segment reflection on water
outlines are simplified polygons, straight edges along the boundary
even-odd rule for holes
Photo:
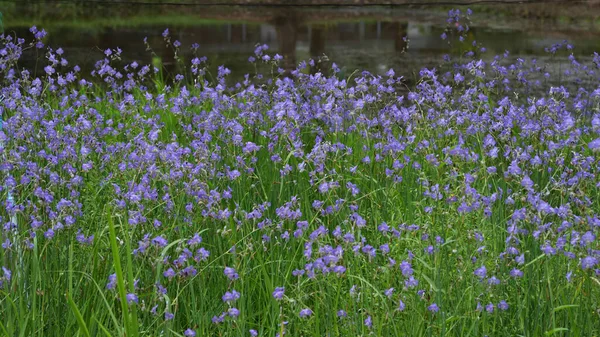
[[[117,5],[88,7],[45,5],[25,5],[18,3],[4,13],[5,30],[20,36],[30,36],[28,29],[30,24],[39,22],[38,27],[48,30],[47,44],[53,47],[62,47],[71,63],[78,64],[85,70],[90,71],[94,61],[102,57],[102,49],[118,46],[123,49],[124,61],[152,62],[151,54],[145,50],[143,40],[146,36],[155,53],[162,61],[169,73],[177,72],[171,48],[165,46],[161,33],[168,26],[172,37],[182,42],[184,59],[190,59],[189,46],[196,42],[200,44],[199,54],[208,56],[213,65],[225,64],[236,74],[251,72],[255,69],[247,60],[257,43],[268,44],[272,53],[276,52],[284,56],[284,68],[293,69],[300,60],[326,55],[347,73],[360,69],[382,73],[393,67],[397,73],[410,74],[425,66],[431,67],[440,63],[442,54],[459,52],[451,48],[439,37],[444,27],[446,9],[433,7],[417,8],[370,7],[366,8],[346,7],[332,8],[288,7],[284,8],[264,7],[221,7]],[[475,15],[469,38],[486,46],[491,56],[509,50],[514,54],[522,54],[545,58],[544,46],[567,39],[574,40],[577,55],[590,55],[596,47],[599,35],[593,21],[587,26],[564,24],[564,18],[536,20],[505,17],[495,20],[490,19],[488,14]],[[24,56],[23,66],[35,67],[35,53],[31,51]],[[488,13],[494,10],[491,5],[481,10]],[[331,66],[326,61],[320,67]]]

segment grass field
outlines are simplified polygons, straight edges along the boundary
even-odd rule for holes
[[[33,42],[1,37],[0,70],[2,77],[1,222],[3,226],[0,254],[0,335],[12,336],[390,336],[600,336],[600,171],[599,56],[586,66],[574,59],[561,70],[596,87],[580,89],[577,80],[552,87],[542,65],[501,55],[494,59],[478,52],[448,61],[438,70],[422,69],[418,84],[406,91],[398,74],[390,70],[385,77],[359,72],[340,78],[334,63],[329,73],[311,73],[306,62],[290,73],[277,68],[281,58],[258,45],[252,60],[266,75],[252,74],[235,86],[228,85],[229,70],[222,66],[209,82],[204,59],[193,59],[172,84],[161,80],[161,69],[145,65],[119,63],[119,50],[107,50],[92,74],[80,74],[61,51],[43,46],[44,33],[32,28]],[[38,49],[42,73],[33,74],[17,67],[23,49]],[[466,14],[450,11],[447,38],[459,44],[460,24],[468,20]],[[570,44],[551,45],[549,53],[570,53]],[[177,51],[177,44],[165,31],[164,38]]]

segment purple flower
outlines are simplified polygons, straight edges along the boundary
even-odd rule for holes
[[[55,69],[51,66],[49,65],[45,67],[44,66],[44,71],[45,71],[47,75],[51,75],[55,73]]]
[[[523,265],[525,262],[524,254],[522,254],[518,256],[515,259],[515,260],[519,265]]]
[[[402,261],[400,265],[400,269],[403,275],[403,276],[407,277],[413,274],[413,270],[411,265],[410,262],[404,261]]]
[[[438,304],[434,303],[432,304],[427,308],[430,312],[435,313],[437,313],[439,310]]]
[[[222,300],[227,303],[230,303],[234,302],[240,298],[240,293],[235,290],[230,291],[232,292],[227,292],[223,295]]]
[[[582,269],[587,270],[585,269],[590,269],[594,267],[598,264],[598,260],[596,257],[588,256],[582,259],[581,260],[581,265]]]
[[[598,138],[588,143],[588,146],[590,150],[596,151],[600,150],[600,138]]]
[[[313,313],[311,309],[307,308],[300,310],[299,315],[301,318],[305,318],[311,316],[312,314]]]
[[[213,316],[211,320],[212,320],[212,322],[216,324],[220,323],[224,321],[226,316],[226,314],[225,312],[217,316]]]
[[[522,179],[521,184],[526,190],[531,191],[533,188],[534,182],[528,177],[530,176],[525,175]]]
[[[283,298],[285,289],[284,287],[277,287],[272,294],[275,299],[277,300],[281,300]]]
[[[567,282],[571,282],[572,280],[572,276],[573,272],[571,271],[570,271],[566,273],[566,276]]]
[[[231,280],[236,280],[240,277],[239,276],[234,268],[229,267],[225,267],[224,272],[225,275]]]
[[[187,329],[186,331],[185,329],[184,336],[189,337],[194,337],[196,336],[196,332],[195,331],[191,329]]]
[[[504,311],[508,310],[509,306],[506,301],[502,300],[498,303],[498,308],[503,311]]]
[[[5,280],[10,282],[10,281],[12,277],[12,272],[8,269],[4,267],[2,267],[3,272],[3,276]]]
[[[406,279],[404,283],[407,288],[413,288],[419,285],[419,281],[416,279],[411,275],[408,279]]]
[[[398,310],[400,311],[404,311],[406,307],[405,303],[401,300],[399,302]]]
[[[152,243],[158,246],[159,247],[165,247],[168,243],[168,241],[164,238],[162,236],[158,236],[153,239],[152,238]]]
[[[126,295],[126,299],[128,303],[128,304],[139,303],[139,300],[137,295],[133,293],[129,293]]]
[[[486,277],[487,271],[486,267],[485,266],[481,266],[481,267],[475,270],[474,273],[475,275],[481,279],[484,279]]]
[[[237,318],[239,316],[240,312],[237,308],[229,308],[227,312],[229,316],[233,318]]]
[[[523,276],[523,272],[520,270],[515,268],[510,271],[510,276],[514,278],[519,278]]]
[[[167,269],[164,273],[163,271],[163,276],[168,278],[170,279],[174,277],[175,277],[176,273],[175,272],[172,268]]]
[[[109,282],[107,284],[106,288],[110,290],[114,290],[116,286],[117,282],[117,278],[116,274],[110,274],[108,278]]]

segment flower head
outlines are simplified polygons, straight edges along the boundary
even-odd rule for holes
[[[300,310],[299,315],[301,318],[305,318],[311,316],[312,314],[313,313],[311,309],[307,308]]]

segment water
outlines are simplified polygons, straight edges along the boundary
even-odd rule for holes
[[[449,7],[432,6],[378,7],[247,7],[213,6],[135,5],[129,4],[93,5],[7,3],[0,3],[4,16],[5,31],[21,37],[32,37],[28,30],[33,23],[49,32],[45,42],[53,48],[62,47],[71,65],[77,64],[89,73],[95,61],[103,57],[103,49],[118,47],[123,49],[123,61],[152,62],[152,54],[146,50],[143,40],[147,36],[155,57],[160,58],[171,76],[179,70],[175,66],[172,48],[166,47],[161,34],[165,28],[169,28],[173,40],[182,42],[182,56],[189,61],[190,56],[189,47],[194,43],[201,44],[197,54],[208,56],[212,66],[224,64],[239,76],[254,71],[254,66],[247,62],[257,43],[268,44],[272,53],[278,52],[286,57],[284,67],[291,68],[300,61],[325,55],[342,69],[342,75],[349,75],[357,69],[383,74],[390,68],[409,77],[423,67],[434,67],[441,63],[442,55],[449,53],[457,57],[459,51],[440,39]],[[597,47],[600,30],[596,17],[600,12],[600,7],[585,4],[569,5],[512,4],[508,5],[489,5],[476,7],[469,39],[487,47],[487,58],[510,49],[512,55],[539,58],[557,67],[566,62],[565,55],[550,59],[544,51],[545,46],[568,39],[576,46],[574,53],[580,58],[588,58]],[[31,50],[24,54],[22,66],[40,71],[40,55]],[[325,62],[323,68],[329,67],[331,62]]]

